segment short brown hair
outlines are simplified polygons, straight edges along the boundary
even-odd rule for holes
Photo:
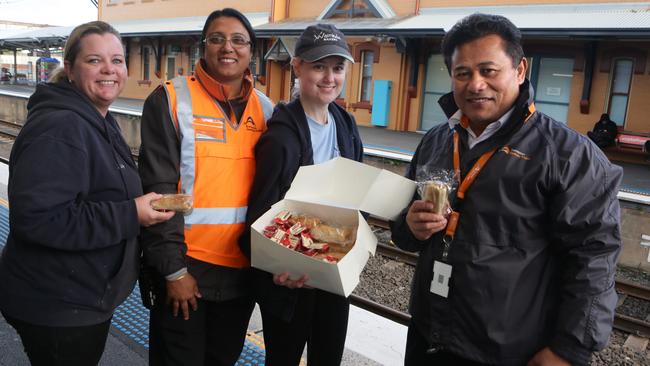
[[[80,44],[82,39],[87,35],[94,34],[103,35],[109,33],[115,35],[121,43],[121,37],[118,31],[108,23],[101,21],[93,21],[82,24],[74,28],[66,41],[64,52],[64,61],[68,61],[72,65],[73,65],[80,50]],[[55,83],[65,79],[68,77],[63,67],[50,78],[50,82]]]

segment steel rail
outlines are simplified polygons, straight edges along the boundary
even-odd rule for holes
[[[349,296],[351,304],[380,316],[386,318],[403,325],[409,325],[411,317],[410,314],[399,311],[368,299],[354,294],[352,294]]]
[[[613,328],[629,333],[642,337],[649,338],[650,336],[650,323],[642,320],[621,314],[615,313]]]
[[[650,301],[650,288],[630,281],[621,279],[617,279],[615,284],[616,290],[625,294],[629,296],[645,300],[646,301]]]

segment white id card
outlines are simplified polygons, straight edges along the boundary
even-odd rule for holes
[[[430,292],[446,298],[448,297],[449,287],[449,280],[451,276],[452,270],[452,266],[443,262],[435,261],[433,268],[433,278],[431,282],[430,288]]]

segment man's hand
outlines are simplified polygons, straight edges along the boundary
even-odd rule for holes
[[[429,239],[432,235],[444,229],[447,224],[447,220],[444,216],[432,213],[433,209],[433,204],[422,200],[415,200],[409,209],[406,218],[406,222],[414,237],[421,241]]]
[[[304,285],[309,279],[308,275],[302,275],[299,279],[295,280],[290,279],[288,272],[282,272],[284,273],[274,275],[273,282],[277,285],[284,286],[291,289],[302,288],[309,288],[309,286]]]
[[[528,362],[527,366],[571,366],[571,364],[556,354],[548,347],[546,347],[540,351]]]
[[[167,281],[166,288],[167,286],[167,303],[172,305],[173,316],[176,317],[180,308],[185,320],[189,320],[189,307],[191,306],[193,311],[197,311],[197,298],[201,298],[201,294],[199,293],[197,283],[193,276],[188,272],[179,279],[172,281]]]

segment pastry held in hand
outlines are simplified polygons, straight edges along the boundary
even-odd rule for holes
[[[432,212],[441,215],[445,213],[446,208],[448,204],[448,187],[445,183],[438,181],[430,181],[426,183],[424,191],[423,200],[433,203],[434,207]]]
[[[163,211],[171,211],[182,212],[184,213],[190,211],[192,208],[193,200],[191,195],[185,194],[164,194],[163,197],[157,200],[151,201],[151,207],[156,210]]]

